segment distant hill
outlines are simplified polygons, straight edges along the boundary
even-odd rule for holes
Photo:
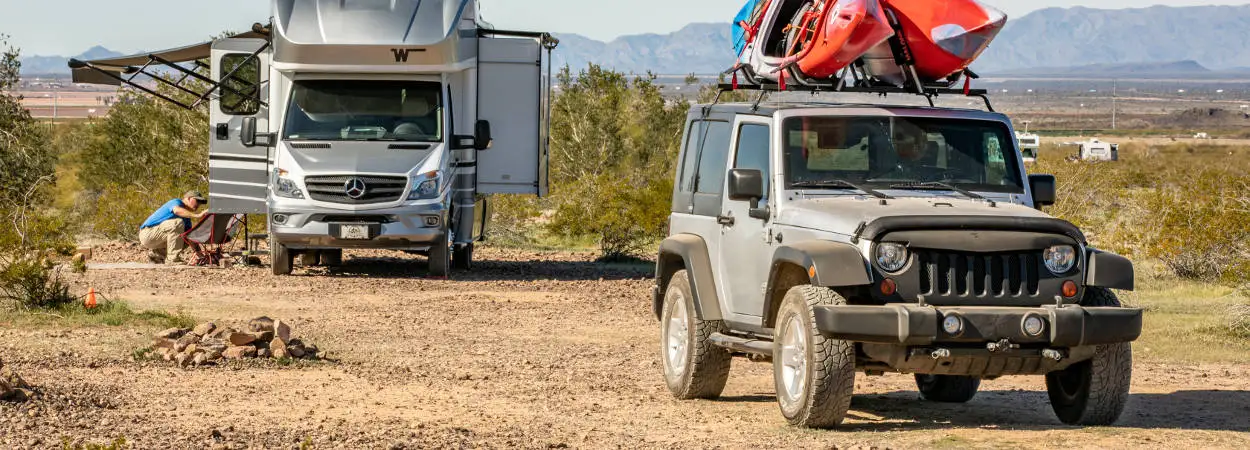
[[[1239,75],[1230,71],[1213,71],[1194,61],[1177,61],[1175,62],[1149,63],[1109,63],[1093,64],[1070,67],[1051,67],[1005,70],[997,72],[984,72],[980,75],[992,77],[1031,78],[1121,78],[1219,78],[1228,76]]]
[[[71,73],[67,65],[70,58],[61,56],[33,56],[22,58],[22,76],[65,75]],[[124,56],[123,53],[110,50],[101,46],[95,46],[79,55],[72,57],[79,59],[97,59]]]
[[[722,71],[732,66],[734,58],[729,24],[698,23],[688,25],[673,33],[665,34],[647,34],[624,36],[606,43],[575,34],[555,34],[562,41],[554,52],[555,67],[562,67],[566,64],[574,70],[586,67],[590,61],[621,72],[645,73],[649,70],[661,74],[714,73]]]

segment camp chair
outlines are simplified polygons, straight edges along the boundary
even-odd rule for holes
[[[220,214],[206,214],[201,220],[181,235],[183,240],[193,252],[193,258],[188,262],[192,265],[201,266],[217,266],[225,255],[227,246],[234,242],[244,223],[245,218],[243,214],[226,215]]]

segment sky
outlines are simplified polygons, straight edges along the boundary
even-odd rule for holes
[[[264,22],[269,14],[268,0],[0,0],[0,35],[7,35],[9,44],[18,47],[24,56],[43,55],[74,56],[97,44],[124,53],[169,48],[202,41],[225,30],[247,30],[253,22]],[[605,41],[627,34],[668,33],[694,22],[730,22],[745,0],[479,0],[482,18],[497,28],[579,34]],[[1113,9],[1161,4],[1177,6],[1216,4],[1250,4],[1250,0],[1233,1],[1229,0],[982,0],[1015,18],[1044,7],[1082,6]]]

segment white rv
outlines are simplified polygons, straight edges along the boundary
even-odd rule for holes
[[[478,18],[477,0],[391,0],[385,1],[273,0],[269,25],[255,24],[251,32],[168,51],[92,61],[71,60],[75,82],[125,84],[192,109],[206,103],[210,109],[210,211],[221,214],[265,214],[274,274],[289,274],[296,256],[331,264],[341,260],[343,248],[398,249],[428,255],[432,275],[445,276],[454,267],[468,268],[485,228],[488,195],[495,194],[546,195],[551,51],[559,42],[548,34],[487,29]],[[172,85],[199,98],[193,102],[178,101],[150,89],[153,82]],[[182,76],[139,83],[137,76],[154,74],[153,65]],[[189,90],[181,81],[199,78],[211,87],[205,92]],[[186,68],[208,59],[211,80]]]
[[[1088,141],[1080,142],[1075,143],[1079,149],[1079,156],[1081,160],[1102,161],[1118,161],[1118,144],[1103,142],[1096,138],[1092,138]]]
[[[1037,159],[1040,148],[1040,135],[1026,132],[1016,132],[1016,136],[1020,151],[1022,154],[1025,162],[1033,162]]]

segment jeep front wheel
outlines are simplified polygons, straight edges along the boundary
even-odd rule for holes
[[[725,327],[721,321],[701,320],[694,311],[694,299],[687,272],[683,270],[674,274],[666,289],[661,324],[663,371],[667,386],[674,396],[680,399],[709,399],[719,397],[728,379],[732,355],[726,350],[712,344],[710,338],[713,333],[725,331]]]
[[[976,395],[981,379],[969,376],[935,375],[915,374],[915,381],[924,399],[931,401],[949,403],[964,403],[969,401]]]
[[[775,386],[781,412],[791,425],[813,428],[831,428],[841,423],[849,409],[853,393],[855,374],[855,350],[852,342],[824,337],[816,328],[814,309],[819,306],[844,305],[846,300],[830,289],[804,285],[791,288],[785,296],[778,312],[773,358]]]
[[[1132,374],[1132,353],[1130,343],[1124,342],[1098,346],[1092,359],[1075,364],[1063,370],[1048,373],[1045,378],[1049,397],[1054,411],[1063,423],[1071,425],[1103,426],[1113,424],[1120,416],[1128,400]],[[1081,303],[1085,307],[1121,307],[1120,303],[1113,292],[1103,288],[1089,287]]]

